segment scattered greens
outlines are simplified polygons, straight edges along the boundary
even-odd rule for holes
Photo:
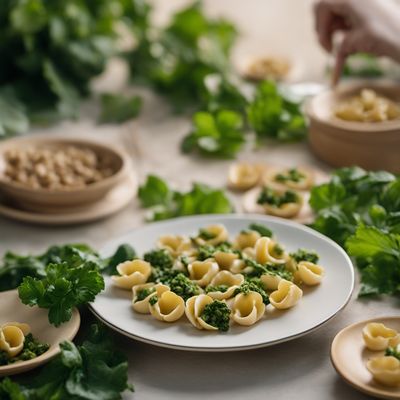
[[[257,223],[253,223],[251,224],[250,224],[248,229],[254,231],[258,232],[261,236],[266,237],[271,237],[273,236],[273,232],[266,226],[262,224]]]
[[[252,278],[251,280],[247,280],[243,283],[235,290],[234,295],[236,295],[240,293],[247,294],[251,292],[255,292],[259,293],[262,297],[263,301],[264,304],[268,305],[269,303],[269,298],[268,294],[264,290],[262,282],[257,278]]]
[[[0,398],[6,400],[39,400],[44,399],[65,400],[69,399],[80,400],[120,400],[122,392],[129,390],[133,391],[133,387],[128,382],[128,366],[125,356],[117,351],[103,328],[98,325],[93,325],[88,339],[80,347],[69,341],[60,343],[61,352],[37,374],[22,383],[6,378],[0,381]]]
[[[203,214],[222,214],[231,213],[233,210],[231,203],[222,190],[214,189],[202,184],[194,183],[191,190],[187,192],[180,192],[171,190],[166,182],[154,175],[149,175],[144,185],[139,188],[139,198],[144,208],[151,208],[151,214],[148,220],[154,221],[172,218],[180,216]]]
[[[120,95],[110,94],[102,94],[101,99],[101,114],[99,118],[99,123],[122,123],[128,120],[136,117],[139,113],[141,109],[142,103],[142,99],[137,96],[124,97]]]
[[[302,249],[300,249],[295,252],[288,254],[297,262],[305,261],[317,264],[319,260],[319,257],[317,253],[313,251]]]
[[[289,190],[286,191],[281,194],[272,189],[268,187],[263,187],[261,191],[257,200],[257,203],[261,205],[266,204],[271,205],[276,207],[280,207],[285,204],[291,203],[295,203],[299,201],[299,198],[295,191]]]
[[[155,288],[144,288],[146,289],[142,289],[137,292],[137,296],[135,302],[141,301],[148,297],[151,294],[155,292]]]
[[[303,139],[306,134],[306,124],[299,105],[287,99],[280,94],[276,85],[274,82],[266,81],[260,84],[257,88],[254,99],[252,100],[247,108],[247,117],[250,125],[254,130],[259,138],[275,138],[284,141],[293,141]]]
[[[305,175],[299,171],[295,168],[292,168],[287,171],[287,173],[279,173],[275,176],[275,180],[278,182],[283,183],[290,181],[288,182],[299,182],[305,178]]]
[[[173,260],[170,254],[164,249],[156,249],[148,252],[144,254],[144,260],[148,262],[155,268],[157,268],[165,270],[172,268],[173,264]]]
[[[186,302],[190,297],[201,294],[201,290],[199,286],[193,282],[187,277],[183,273],[179,273],[179,274],[175,276],[170,280],[163,282],[169,286],[171,291],[182,297]]]
[[[220,285],[214,286],[210,285],[206,287],[205,291],[206,293],[215,292],[220,292],[225,293],[228,289],[229,287],[226,285]]]
[[[261,275],[266,274],[277,275],[286,280],[291,281],[293,280],[293,276],[291,272],[282,267],[282,265],[276,265],[268,263],[266,264],[262,264],[258,263],[254,260],[250,259],[244,259],[247,267],[245,271],[245,278],[252,280],[255,278],[259,278]]]
[[[198,112],[194,115],[193,120],[194,127],[192,132],[183,139],[182,146],[182,150],[187,153],[197,150],[204,154],[211,155],[223,158],[233,158],[242,147],[245,140],[243,130],[243,119],[240,113],[227,110],[220,110],[215,114],[204,112]]]
[[[35,339],[31,333],[28,333],[25,337],[24,345],[22,351],[17,355],[13,357],[9,358],[8,354],[4,351],[0,350],[0,366],[4,365],[11,364],[18,361],[24,361],[32,359],[37,357],[44,353],[49,349],[49,345],[41,343],[36,339]]]
[[[239,254],[238,250],[234,250],[231,244],[227,242],[222,243],[215,246],[209,245],[208,244],[202,245],[197,248],[197,258],[201,261],[203,261],[209,258],[212,258],[214,254],[215,253],[219,251],[229,253],[233,253],[235,252]]]
[[[215,327],[219,330],[225,332],[229,330],[229,324],[231,311],[230,310],[226,303],[218,300],[214,300],[213,302],[206,305],[201,315],[201,317],[204,321],[210,325]]]
[[[392,356],[400,360],[400,353],[397,349],[396,347],[388,347],[385,352],[385,356]]]

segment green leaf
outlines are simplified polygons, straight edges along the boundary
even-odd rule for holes
[[[136,252],[132,246],[128,244],[121,244],[107,262],[106,268],[102,272],[111,275],[116,275],[117,273],[116,267],[121,263],[138,258]]]
[[[142,99],[138,96],[125,97],[125,96],[110,94],[102,94],[101,99],[101,108],[102,106],[101,114],[99,118],[99,123],[122,123],[133,118],[137,117],[141,109],[142,105]]]
[[[142,206],[146,208],[158,205],[166,205],[171,201],[172,197],[172,193],[167,184],[167,183],[160,178],[154,175],[149,175],[146,180],[145,184],[139,187],[139,198],[141,202]]]

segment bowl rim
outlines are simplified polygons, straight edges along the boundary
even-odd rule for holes
[[[119,159],[121,163],[120,167],[111,175],[97,182],[75,189],[60,189],[38,188],[31,188],[19,183],[4,178],[4,174],[0,172],[0,192],[1,186],[21,192],[40,194],[51,196],[58,196],[62,194],[76,194],[91,191],[95,191],[104,189],[110,185],[113,181],[117,182],[127,173],[128,165],[128,156],[123,150],[108,142],[91,138],[82,138],[77,136],[41,134],[35,134],[12,138],[0,143],[0,159],[3,158],[4,151],[18,145],[18,143],[31,143],[34,147],[36,144],[53,145],[61,144],[79,145],[90,148],[94,151],[93,148],[101,148],[106,151],[111,153]]]
[[[304,109],[307,116],[311,119],[322,125],[332,128],[353,133],[357,135],[367,133],[392,133],[395,131],[400,131],[400,118],[394,120],[379,122],[361,122],[340,120],[339,118],[325,119],[320,117],[315,111],[315,105],[321,98],[326,97],[336,98],[341,95],[351,94],[351,92],[358,91],[366,87],[373,89],[377,91],[395,88],[399,93],[400,98],[400,85],[398,82],[385,79],[378,79],[376,80],[355,80],[341,84],[339,87],[335,89],[329,88],[307,100],[304,105]]]

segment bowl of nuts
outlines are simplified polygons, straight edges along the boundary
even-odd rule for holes
[[[75,208],[99,201],[127,175],[127,163],[125,154],[107,144],[82,139],[41,136],[32,136],[5,141],[0,144],[0,193],[19,208],[39,212],[58,212],[67,208]]]

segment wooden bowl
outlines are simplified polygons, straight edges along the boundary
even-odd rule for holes
[[[128,164],[125,154],[119,150],[107,144],[95,141],[83,139],[63,137],[54,137],[46,135],[35,136],[12,139],[0,143],[0,190],[4,196],[8,198],[11,203],[15,204],[20,208],[37,212],[56,212],[71,210],[79,206],[88,205],[104,198],[106,194],[125,178],[127,174]],[[19,149],[42,146],[48,148],[59,148],[65,146],[76,146],[82,148],[87,148],[91,150],[101,157],[107,157],[110,162],[113,173],[112,175],[97,182],[93,183],[81,188],[61,189],[33,188],[29,187],[17,182],[13,182],[5,176],[5,169],[6,163],[4,155],[7,150],[14,149]]]
[[[30,326],[32,335],[42,343],[46,343],[51,346],[45,353],[31,360],[21,361],[0,367],[0,377],[24,372],[35,368],[47,362],[60,352],[59,343],[66,340],[72,340],[75,336],[80,326],[80,317],[78,309],[74,309],[70,320],[57,328],[50,324],[48,320],[48,310],[35,307],[30,307],[22,304],[18,296],[17,290],[0,292],[0,325],[9,322],[17,322],[26,323]]]
[[[400,85],[396,83],[390,83],[385,81],[367,82],[363,81],[344,85],[338,89],[325,91],[311,99],[306,105],[306,113],[309,119],[309,139],[312,150],[320,159],[335,167],[342,167],[355,165],[372,170],[386,170],[396,173],[400,173],[400,119],[382,122],[354,122],[344,121],[334,116],[334,111],[338,104],[348,98],[359,94],[363,88],[369,88],[386,97],[400,103]]]

